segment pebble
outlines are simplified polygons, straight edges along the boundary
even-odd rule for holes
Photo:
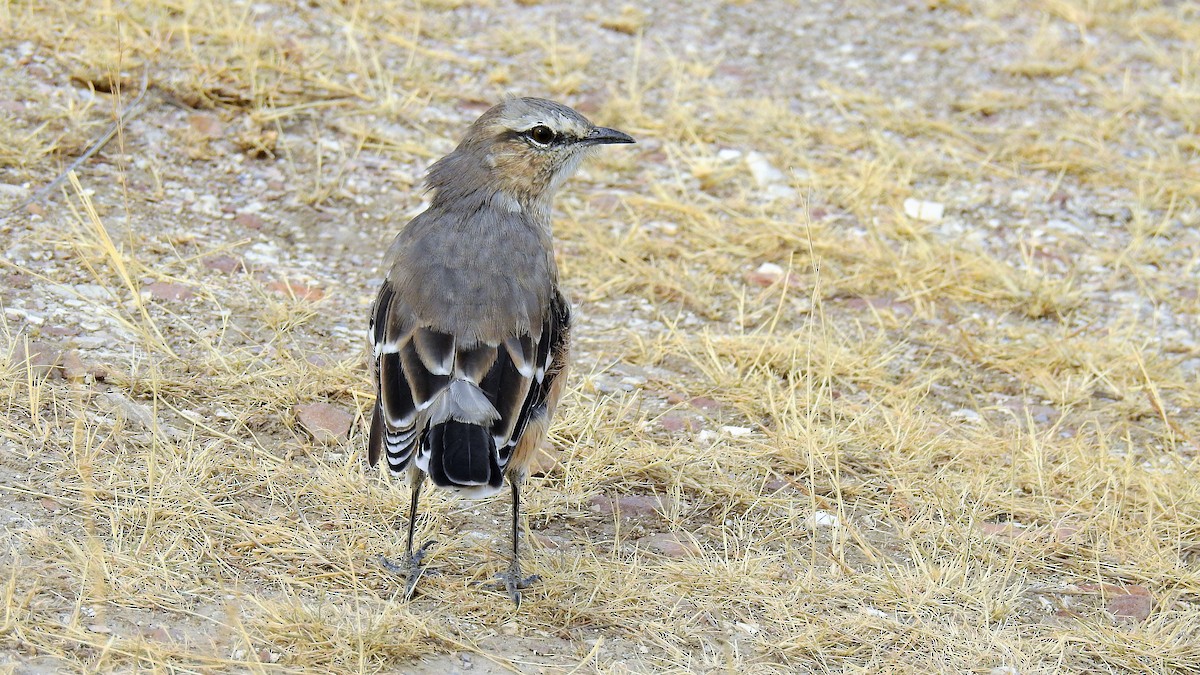
[[[65,353],[62,357],[62,371],[64,376],[68,381],[77,382],[85,381],[90,374],[88,368],[83,362],[77,351],[71,350]]]
[[[338,407],[322,402],[297,405],[294,410],[300,425],[318,442],[328,443],[343,440],[347,437],[354,419],[353,415]]]
[[[905,214],[909,217],[924,222],[936,222],[941,220],[944,214],[944,205],[938,202],[926,201],[918,200],[913,198],[909,198],[904,201],[903,206]]]
[[[263,219],[253,213],[244,211],[238,213],[233,220],[234,223],[242,227],[255,230],[261,230],[265,225]]]
[[[181,301],[191,299],[195,295],[191,288],[183,284],[172,282],[157,281],[144,286],[141,290],[142,298],[151,298],[160,300],[175,301]]]
[[[108,392],[97,395],[96,402],[102,410],[116,413],[126,421],[144,429],[154,429],[156,418],[152,409],[147,405],[131,400],[119,392]]]
[[[614,500],[603,495],[595,495],[589,501],[592,510],[609,516],[618,510],[623,518],[655,517],[659,515],[659,511],[662,506],[658,498],[647,495],[628,495],[620,497]]]
[[[52,346],[43,342],[18,340],[12,354],[12,363],[22,368],[28,367],[35,377],[45,377],[60,373],[61,365],[61,353]]]
[[[202,136],[209,138],[216,138],[221,136],[223,132],[223,126],[220,120],[214,115],[207,113],[196,113],[189,116],[188,121],[190,126]]]
[[[206,259],[203,264],[206,268],[229,274],[244,270],[244,264],[240,259],[227,255],[220,255]]]
[[[822,527],[835,528],[840,527],[840,519],[834,514],[819,510],[814,512],[811,518],[811,523],[817,527]]]
[[[1126,593],[1128,594],[1114,596],[1107,605],[1106,610],[1115,617],[1132,620],[1139,623],[1148,619],[1153,609],[1154,604],[1153,599],[1148,593]],[[1130,588],[1137,588],[1145,591],[1139,587],[1127,587],[1126,591]]]
[[[956,410],[950,413],[950,418],[961,420],[972,423],[981,423],[983,420],[982,416],[976,411],[964,408]]]
[[[672,433],[677,433],[685,431],[695,431],[702,425],[699,421],[695,419],[679,413],[666,413],[660,417],[658,421],[660,426],[665,430]]]
[[[782,280],[787,274],[783,267],[777,264],[769,262],[764,262],[752,272],[746,274],[746,282],[763,287],[770,287]]]
[[[762,154],[756,151],[751,151],[746,156],[746,164],[756,184],[761,188],[765,188],[770,185],[783,182],[786,178],[784,173],[777,168]]]
[[[699,547],[689,539],[685,539],[673,534],[660,533],[647,536],[637,540],[636,543],[639,548],[644,548],[663,555],[674,558],[683,558],[701,553]]]
[[[324,296],[324,292],[321,289],[308,286],[299,283],[281,282],[276,282],[268,283],[268,288],[277,294],[300,300],[311,301],[321,300]]]
[[[23,320],[31,325],[40,326],[44,324],[45,318],[40,314],[19,308],[13,307],[9,307],[4,310],[5,316],[10,319],[17,320]]]

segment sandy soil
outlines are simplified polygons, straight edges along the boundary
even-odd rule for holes
[[[981,672],[1193,672],[1200,659],[1200,493],[1196,486],[1200,364],[1200,17],[1188,3],[1072,2],[450,2],[172,3],[144,0],[112,7],[49,1],[0,6],[0,211],[0,332],[0,478],[5,612],[0,627],[0,668],[8,672]],[[506,93],[552,97],[639,138],[639,145],[597,156],[557,200],[558,253],[579,326],[571,391],[527,496],[530,567],[544,578],[516,614],[504,595],[478,587],[505,564],[507,504],[429,497],[420,536],[437,540],[420,598],[406,604],[377,558],[401,553],[407,489],[364,470],[362,457],[372,393],[364,363],[366,318],[386,243],[422,206],[421,175],[483,110]],[[38,193],[128,109],[145,82],[147,91],[111,140],[48,194]]]

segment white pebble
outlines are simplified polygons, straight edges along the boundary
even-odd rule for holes
[[[835,528],[840,526],[840,521],[836,515],[823,511],[817,510],[819,511],[814,512],[811,519],[812,524],[818,527],[828,527]]]
[[[771,164],[763,154],[753,151],[746,155],[746,163],[756,183],[760,187],[765,187],[769,185],[782,182],[785,178],[784,173]]]
[[[944,216],[944,205],[938,202],[925,201],[909,198],[904,201],[903,205],[905,214],[910,217],[925,222],[937,222]]]
[[[968,422],[977,423],[982,422],[982,416],[976,411],[968,409],[959,409],[950,413],[950,417],[953,419],[960,419]]]

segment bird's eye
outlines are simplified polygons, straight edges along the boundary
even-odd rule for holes
[[[548,127],[543,125],[539,125],[530,129],[527,133],[528,137],[536,143],[540,145],[548,145],[554,140],[555,136],[554,132]]]

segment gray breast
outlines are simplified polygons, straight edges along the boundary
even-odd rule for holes
[[[413,327],[426,325],[464,340],[498,344],[509,337],[529,333],[538,339],[550,299],[555,271],[548,233],[521,213],[504,212],[486,203],[458,209],[432,208],[418,216],[400,234],[391,252],[395,256],[388,275],[398,295],[406,299]]]

